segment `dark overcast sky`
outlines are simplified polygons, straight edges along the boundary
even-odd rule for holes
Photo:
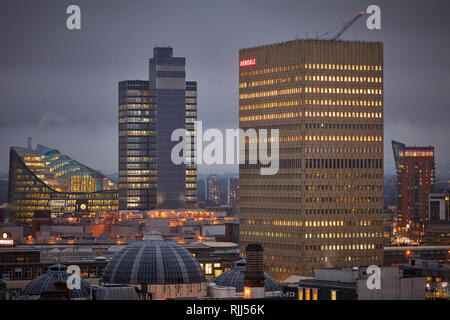
[[[0,5],[0,172],[8,172],[9,146],[18,145],[25,146],[27,137],[33,135],[33,144],[40,143],[57,148],[91,167],[109,172],[117,171],[117,82],[126,79],[148,79],[148,60],[155,45],[173,46],[175,55],[186,57],[188,80],[198,80],[199,119],[204,121],[204,127],[233,128],[238,127],[238,49],[289,40],[335,29],[372,4],[378,4],[382,11],[382,30],[372,32],[365,27],[365,19],[360,19],[342,36],[342,40],[384,41],[385,147],[386,167],[394,167],[390,141],[394,139],[410,145],[435,145],[438,165],[450,162],[449,134],[450,114],[448,110],[450,98],[450,0],[409,1],[321,0],[254,0],[221,1],[209,0],[176,1],[98,0],[44,1],[1,0]],[[66,27],[66,7],[71,4],[79,4],[82,12],[82,31],[68,31]],[[203,173],[213,168],[202,168]]]

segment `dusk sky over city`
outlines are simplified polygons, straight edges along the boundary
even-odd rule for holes
[[[82,30],[72,32],[67,30],[65,9],[74,1],[19,1],[0,2],[0,37],[3,47],[0,53],[0,172],[8,172],[9,146],[26,146],[28,136],[33,136],[33,144],[43,144],[56,148],[93,168],[109,173],[117,172],[118,136],[117,120],[118,110],[118,81],[129,79],[148,79],[148,62],[155,46],[172,46],[175,56],[186,57],[186,79],[198,81],[198,113],[206,128],[238,128],[238,49],[307,37],[312,38],[339,27],[369,5],[376,4],[381,7],[381,30],[367,30],[364,19],[359,20],[342,36],[342,40],[380,41],[384,43],[384,112],[385,169],[394,168],[391,140],[397,140],[409,145],[435,145],[439,175],[439,165],[450,163],[450,149],[448,145],[450,114],[447,110],[450,93],[448,89],[450,65],[448,55],[450,44],[448,40],[450,3],[446,1],[297,1],[134,1],[75,1],[81,8]],[[223,167],[200,167],[199,172],[225,171]]]

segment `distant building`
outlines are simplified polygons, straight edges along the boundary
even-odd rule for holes
[[[429,220],[450,220],[450,193],[446,192],[441,193],[430,193],[429,198]]]
[[[425,245],[445,245],[450,246],[450,220],[431,220],[425,222]]]
[[[384,214],[383,225],[383,233],[385,246],[391,244],[393,240],[395,224],[394,221],[394,213],[393,211],[388,209],[389,208],[385,208]]]
[[[424,242],[424,222],[430,218],[429,207],[429,197],[432,192],[435,178],[434,147],[408,147],[400,142],[392,141],[394,155],[397,172],[398,182],[398,209],[399,221],[398,230],[401,236],[406,238],[414,242]]]
[[[228,180],[228,204],[231,205],[232,209],[235,214],[238,214],[239,196],[239,178],[237,177],[230,177]]]
[[[28,148],[16,147],[11,147],[10,152],[9,185],[8,197],[9,211],[9,219],[18,223],[31,223],[35,212],[39,210],[49,210],[53,218],[66,213],[73,214],[88,215],[94,213],[116,211],[118,207],[118,195],[116,183],[98,172],[86,166],[55,149],[40,145],[35,149],[31,148],[30,140]]]
[[[198,178],[197,182],[198,186],[198,203],[205,203],[207,199],[206,182],[205,178]]]
[[[211,175],[206,178],[207,183],[207,200],[209,205],[216,205],[220,204],[220,183],[219,179],[217,175]]]
[[[439,245],[434,246],[428,245],[422,246],[388,246],[384,247],[384,266],[392,266],[407,265],[412,258],[416,259],[433,260],[450,260],[450,245]]]
[[[450,299],[450,260],[443,260],[439,261],[433,260],[429,260],[417,258],[412,258],[409,262],[408,269],[413,273],[419,276],[426,278],[426,295],[427,299]]]
[[[289,283],[282,283],[281,286],[285,289],[284,292],[294,292],[294,295],[285,295],[300,300],[425,300],[425,277],[406,274],[400,267],[380,267],[380,281],[381,285],[379,289],[371,289],[367,284],[368,276],[366,267],[355,267],[353,268],[337,268],[327,269],[319,268],[315,270],[314,277],[308,279],[300,278],[297,284]]]
[[[32,234],[33,238],[36,238],[37,232],[41,232],[41,226],[44,225],[51,225],[52,222],[51,217],[51,211],[49,210],[38,210],[34,212],[34,215],[32,219]]]

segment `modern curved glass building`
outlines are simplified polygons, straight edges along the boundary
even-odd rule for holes
[[[30,223],[35,211],[40,210],[49,210],[53,217],[67,213],[92,214],[100,212],[118,211],[118,197],[117,184],[113,181],[96,171],[86,166],[55,149],[41,145],[37,145],[36,149],[32,149],[30,142],[28,148],[18,147],[10,147],[10,154],[9,183],[8,198],[9,216],[11,220],[20,223]]]

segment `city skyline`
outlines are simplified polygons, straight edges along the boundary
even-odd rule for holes
[[[195,3],[155,2],[133,1],[134,6],[125,7],[122,3],[112,1],[91,3],[79,0],[82,13],[82,31],[69,32],[65,26],[65,9],[69,3],[42,2],[38,4],[19,2],[1,4],[2,19],[1,38],[10,44],[10,50],[1,52],[0,66],[3,71],[0,77],[3,102],[0,118],[0,172],[8,172],[8,148],[13,145],[25,145],[27,136],[33,136],[33,142],[56,146],[91,166],[108,173],[117,172],[117,142],[116,129],[117,81],[144,78],[146,73],[141,64],[150,56],[153,46],[169,45],[177,49],[178,55],[187,57],[186,78],[198,80],[198,97],[199,119],[203,121],[205,127],[238,128],[238,75],[235,67],[238,63],[238,49],[322,34],[336,28],[373,2],[366,1],[347,1],[337,4],[330,1],[304,2],[283,1],[284,5],[277,7],[268,2]],[[437,167],[450,162],[450,151],[446,147],[446,123],[450,120],[444,112],[449,93],[445,91],[446,72],[450,66],[444,55],[449,46],[441,40],[449,23],[445,17],[449,4],[442,1],[433,6],[417,2],[398,1],[394,4],[375,1],[382,9],[382,29],[378,31],[367,30],[364,19],[355,23],[343,36],[342,40],[382,41],[385,45],[385,101],[386,111],[385,134],[385,169],[394,174],[394,161],[389,146],[391,140],[403,141],[409,145],[431,145],[435,146]],[[201,165],[198,172],[237,172],[237,166],[207,166]],[[168,27],[160,32],[150,32],[160,24],[169,25],[175,21],[186,26],[183,32]],[[150,35],[144,40],[131,30],[148,30]],[[178,6],[184,14],[166,15]],[[122,39],[120,49],[116,44],[115,37],[131,34]],[[195,19],[205,12],[209,13],[209,19]],[[17,34],[7,33],[11,29],[18,30]],[[252,12],[251,18],[244,18],[247,12]],[[29,94],[21,93],[24,87]],[[124,15],[134,19],[122,19]]]

